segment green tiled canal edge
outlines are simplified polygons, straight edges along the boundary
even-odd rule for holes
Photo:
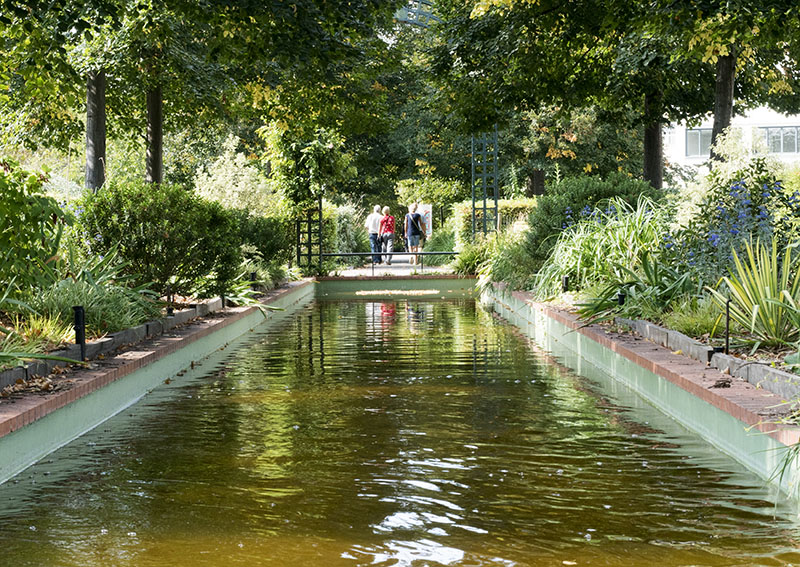
[[[227,351],[250,330],[262,324],[272,324],[286,317],[299,307],[314,299],[314,286],[308,285],[299,287],[291,293],[284,295],[269,304],[284,310],[266,312],[266,317],[258,309],[217,331],[187,344],[175,352],[104,386],[0,438],[0,483],[4,482],[37,461],[134,404],[154,388],[181,373],[190,376],[194,373],[205,373],[207,364],[227,355]]]
[[[776,475],[788,451],[786,446],[766,434],[751,428],[728,413],[701,399],[666,379],[644,368],[552,318],[534,306],[510,294],[492,292],[484,294],[482,301],[493,306],[495,311],[545,350],[553,354],[562,364],[591,379],[596,373],[602,373],[625,385],[650,403],[688,429],[698,434],[709,443],[736,460],[765,480],[780,485],[781,490],[793,498],[798,498],[798,484],[800,473],[796,457],[779,480]]]

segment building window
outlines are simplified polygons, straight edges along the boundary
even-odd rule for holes
[[[712,134],[712,129],[702,128],[704,129],[686,129],[686,157],[706,157],[710,155],[711,140]]]
[[[769,127],[761,128],[769,153],[798,153],[798,127],[793,126],[791,127]]]
[[[675,133],[672,128],[668,128],[662,131],[662,143],[664,148],[670,148],[674,145],[675,141]]]

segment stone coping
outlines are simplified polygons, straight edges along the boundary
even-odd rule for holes
[[[686,356],[705,363],[725,373],[744,380],[759,388],[768,390],[778,395],[786,402],[800,398],[800,376],[775,368],[764,362],[743,360],[737,357],[716,352],[713,348],[676,331],[666,329],[647,321],[616,317],[617,324],[627,326],[643,337],[674,351],[679,351]]]
[[[193,319],[217,312],[222,309],[222,298],[216,298],[174,312],[173,315],[151,321],[97,339],[86,341],[86,360],[90,361],[114,351],[127,345],[138,343],[146,339],[159,336]],[[46,376],[57,366],[63,366],[65,362],[48,360],[34,360],[23,365],[0,372],[0,389],[16,383],[20,380],[26,380],[36,376]],[[67,347],[47,354],[80,361],[80,345],[70,345]]]
[[[765,433],[786,446],[794,445],[800,442],[800,427],[775,422],[791,412],[783,397],[773,392],[731,375],[709,365],[708,358],[704,361],[694,359],[651,340],[628,333],[611,332],[599,325],[586,325],[574,314],[537,301],[529,293],[517,291],[510,292],[495,284],[496,289],[501,293],[511,293],[514,298],[571,329],[587,337],[645,369],[667,380],[708,403],[741,421],[745,426]]]
[[[223,307],[220,298],[177,313],[162,325],[162,321],[150,322],[103,339],[87,344],[87,353],[89,344],[101,344],[92,348],[91,352],[98,360],[87,368],[72,366],[55,378],[61,389],[51,392],[29,392],[0,399],[0,437],[7,435],[145,366],[165,357],[190,344],[254,313],[259,307]],[[266,294],[262,299],[262,303],[268,305],[302,287],[314,284],[310,279],[297,282],[291,282]]]

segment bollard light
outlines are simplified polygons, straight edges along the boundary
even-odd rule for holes
[[[729,354],[729,349],[730,327],[730,308],[731,300],[729,297],[726,302],[726,313],[725,336],[725,355]]]
[[[569,287],[569,276],[567,275],[563,275],[561,281],[562,293],[566,293],[568,291]]]
[[[84,361],[86,357],[86,345],[85,322],[85,311],[83,306],[73,306],[74,316],[75,344],[80,346],[80,360]]]
[[[625,304],[626,294],[620,291],[617,296],[618,304],[619,306],[623,306]]]

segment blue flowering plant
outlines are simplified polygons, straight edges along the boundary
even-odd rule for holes
[[[768,242],[775,237],[781,249],[791,241],[800,221],[800,194],[788,194],[781,183],[771,171],[763,158],[754,158],[747,167],[735,173],[732,181],[711,177],[712,187],[700,204],[697,213],[689,223],[665,237],[663,247],[674,265],[693,273],[699,280],[711,285],[728,272],[728,268],[733,265],[734,254],[742,255],[747,242],[754,241]]]

